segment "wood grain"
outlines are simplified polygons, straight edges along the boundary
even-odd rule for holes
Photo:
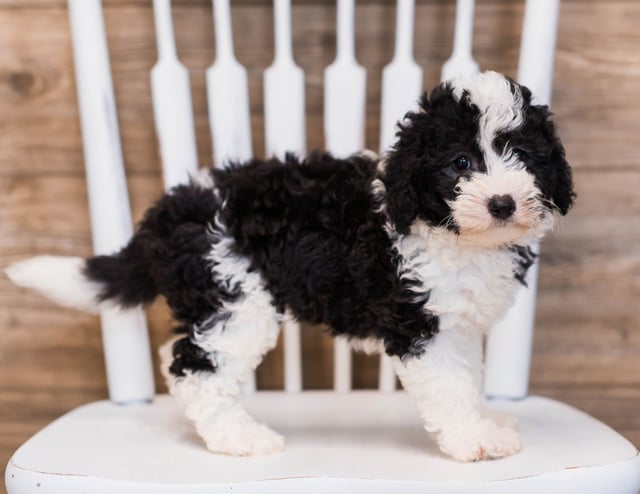
[[[640,2],[628,0],[562,0],[552,107],[574,171],[579,200],[569,216],[543,246],[531,384],[534,392],[563,399],[604,420],[640,445],[640,310],[640,145],[640,50]],[[0,268],[14,260],[36,254],[88,255],[91,251],[87,203],[66,0],[0,0],[0,219]],[[60,308],[32,294],[15,288],[0,274],[0,462],[4,463],[18,444],[51,419],[74,406],[107,396],[97,318]],[[149,0],[106,0],[104,9],[133,216],[136,221],[162,190],[149,87],[149,71],[156,58],[152,13]],[[322,148],[322,71],[335,57],[335,2],[316,0],[293,2],[294,54],[306,77],[308,146]],[[203,165],[212,162],[203,73],[215,57],[210,0],[173,1],[178,50],[191,75],[199,159]],[[251,100],[253,143],[257,155],[263,155],[262,71],[273,61],[272,6],[268,0],[234,0],[232,10],[237,57],[248,69]],[[392,57],[395,1],[358,2],[356,40],[358,61],[368,70],[366,146],[377,149],[381,69]],[[523,0],[477,0],[474,55],[483,67],[516,74]],[[450,55],[455,2],[449,0],[416,1],[415,59],[424,69],[425,88],[437,83],[442,62]],[[321,328],[304,328],[304,387],[330,388],[332,380],[331,342]],[[258,379],[260,387],[271,390],[283,387],[280,347],[264,361]],[[171,321],[163,301],[148,310],[153,348],[165,338]],[[358,356],[354,381],[356,387],[375,387],[377,360]],[[156,374],[159,391],[166,389]]]

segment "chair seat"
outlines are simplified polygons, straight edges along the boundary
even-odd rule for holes
[[[547,492],[636,494],[640,488],[640,457],[633,445],[604,424],[567,405],[537,396],[514,402],[491,402],[492,409],[517,416],[524,446],[521,453],[501,460],[466,464],[445,458],[424,431],[415,406],[404,393],[354,392],[346,394],[313,391],[296,394],[261,392],[242,398],[252,414],[286,436],[286,452],[262,457],[235,458],[208,452],[170,396],[158,396],[151,405],[118,406],[104,400],[74,409],[35,435],[14,454],[7,468],[6,478],[9,494],[140,493],[161,493],[276,492],[358,492],[484,493],[538,493],[544,488]]]

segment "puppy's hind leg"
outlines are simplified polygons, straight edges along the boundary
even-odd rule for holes
[[[253,419],[236,399],[243,385],[261,361],[264,354],[276,345],[279,329],[279,316],[271,302],[271,297],[264,289],[257,285],[234,302],[225,304],[221,311],[214,314],[202,324],[189,328],[189,335],[169,342],[160,350],[163,369],[171,394],[175,396],[184,408],[187,416],[194,424],[197,432],[205,442],[208,449],[214,452],[240,456],[266,454],[284,449],[284,440],[280,435]]]

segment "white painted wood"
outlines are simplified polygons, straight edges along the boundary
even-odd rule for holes
[[[442,70],[441,80],[448,80],[452,78],[461,76],[464,77],[473,75],[479,71],[479,67],[472,54],[473,32],[474,0],[457,0],[456,13],[454,42],[452,55],[444,64]]]
[[[206,71],[208,105],[210,126],[214,151],[214,161],[217,166],[227,166],[230,161],[241,162],[251,159],[253,154],[252,149],[248,85],[247,71],[236,59],[234,55],[233,41],[230,6],[229,0],[213,0],[215,17],[216,61]]]
[[[352,350],[347,338],[338,337],[334,339],[334,367],[333,365],[334,377],[333,382],[334,390],[339,393],[346,393],[352,389]]]
[[[526,1],[517,78],[520,83],[525,85],[531,89],[538,104],[551,105],[557,31],[559,11],[559,0],[528,0]]]
[[[88,187],[93,246],[95,254],[110,254],[116,252],[126,244],[132,235],[132,224],[123,161],[101,4],[99,0],[68,0],[79,108],[83,140],[83,147]],[[154,392],[154,385],[149,340],[145,317],[141,309],[123,311],[115,309],[106,309],[101,312],[102,331],[110,399],[119,403],[142,401],[152,399]]]
[[[379,391],[386,393],[390,392],[395,391],[396,387],[396,374],[392,362],[391,358],[385,354],[380,356],[380,367],[379,372],[378,387]]]
[[[297,393],[302,391],[303,384],[302,377],[302,363],[300,326],[297,320],[288,312],[283,320],[284,366],[284,391],[291,393]]]
[[[630,460],[600,468],[581,469],[578,473],[570,471],[559,471],[528,479],[524,487],[520,479],[515,479],[474,485],[472,488],[454,483],[448,485],[420,482],[389,481],[364,479],[322,478],[301,478],[273,479],[239,484],[199,485],[166,485],[144,484],[124,482],[103,482],[92,479],[67,479],[62,477],[36,473],[27,478],[21,477],[24,487],[20,492],[29,493],[40,493],[31,486],[46,483],[50,489],[48,494],[77,494],[89,492],[93,494],[112,494],[117,491],[133,494],[205,494],[233,492],[239,494],[254,494],[258,492],[285,494],[298,494],[302,492],[306,494],[347,493],[365,492],[373,494],[386,494],[390,493],[415,494],[435,493],[440,494],[514,494],[536,494],[543,492],[554,494],[600,494],[604,492],[616,492],[616,494],[637,494],[630,486],[635,480],[633,468],[638,468],[638,462]],[[72,483],[74,490],[67,490]]]
[[[486,351],[486,363],[484,387],[486,395],[494,397],[521,398],[527,395],[535,316],[535,309],[537,286],[538,262],[528,271],[526,279],[529,288],[520,288],[513,306],[503,319],[492,330],[488,339]],[[550,105],[552,88],[559,6],[559,0],[528,0],[526,4],[518,70],[518,81],[531,89],[536,101],[540,104]],[[539,253],[539,246],[535,245],[534,251]]]
[[[356,62],[355,47],[354,19],[355,11],[354,0],[337,0],[337,51],[335,61],[324,70],[324,121],[325,143],[326,149],[338,157],[345,157],[360,151],[364,148],[364,125],[366,90],[366,70]]]
[[[357,391],[339,396],[332,392],[309,392],[298,394],[263,392],[242,398],[249,411],[285,435],[288,447],[284,453],[263,457],[236,458],[208,453],[171,397],[161,396],[150,406],[117,407],[108,402],[97,402],[72,411],[33,437],[14,454],[7,470],[8,494],[49,493],[53,494],[100,493],[160,493],[271,492],[358,492],[536,494],[543,492],[563,494],[635,494],[640,487],[640,456],[630,443],[602,423],[562,403],[536,397],[492,406],[499,411],[517,416],[525,447],[520,454],[496,461],[461,463],[444,457],[424,431],[415,405],[405,393],[382,394],[374,391]]]
[[[189,78],[188,71],[178,60],[175,44],[171,14],[170,0],[154,0],[153,4],[158,52],[158,59],[151,72],[151,88],[155,126],[159,143],[165,189],[188,182],[190,176],[196,173],[198,168],[198,161]]]
[[[291,32],[291,9],[290,0],[274,0],[275,34],[275,58],[271,66],[267,68],[264,74],[264,107],[266,155],[284,158],[285,153],[292,152],[300,156],[306,155],[305,102],[304,74],[301,68],[296,65],[293,58]]]
[[[383,69],[382,84],[381,116],[380,135],[380,151],[385,152],[394,143],[397,130],[397,124],[408,111],[417,109],[417,102],[421,94],[423,85],[423,71],[413,58],[414,10],[414,0],[398,0],[396,13],[395,51],[392,61]]]

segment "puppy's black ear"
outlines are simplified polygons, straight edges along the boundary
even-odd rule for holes
[[[523,100],[525,104],[530,104],[532,99],[532,94],[531,92],[526,86],[520,85],[520,90]]]
[[[552,167],[551,174],[553,181],[551,185],[551,198],[563,216],[567,214],[573,203],[576,196],[573,186],[572,172],[569,164],[567,161],[564,148],[557,133],[557,129],[554,123],[548,119],[552,116],[547,106],[534,106],[544,115],[547,122],[547,129],[550,134],[548,138],[551,143],[551,150],[550,163]]]
[[[547,105],[525,105],[526,113],[526,124],[527,132],[530,138],[540,139],[540,148],[544,145],[550,147],[550,154],[547,160],[535,166],[541,171],[538,177],[539,184],[545,196],[551,199],[562,215],[566,215],[573,204],[576,195],[573,188],[572,171],[566,159],[564,148],[559,138],[555,124],[551,119],[552,114]],[[522,93],[526,100],[531,100],[531,94],[525,87],[521,85]]]
[[[573,188],[572,172],[566,159],[564,149],[558,140],[556,149],[552,158],[556,166],[556,182],[554,191],[552,197],[555,204],[559,209],[562,215],[566,215],[573,204],[576,195]]]
[[[389,154],[383,179],[386,189],[386,210],[388,215],[396,230],[401,234],[409,234],[411,223],[415,220],[418,214],[418,196],[413,179],[412,174],[413,164],[403,160],[402,153],[396,151]]]
[[[397,140],[392,150],[388,155],[383,179],[386,189],[386,211],[397,232],[401,234],[408,234],[412,223],[417,218],[419,211],[419,199],[416,178],[416,172],[420,153],[424,150],[426,134],[418,123],[430,111],[431,103],[428,93],[424,93],[418,101],[419,107],[418,112],[409,112],[403,117],[403,122],[398,124],[399,131],[396,135]]]

